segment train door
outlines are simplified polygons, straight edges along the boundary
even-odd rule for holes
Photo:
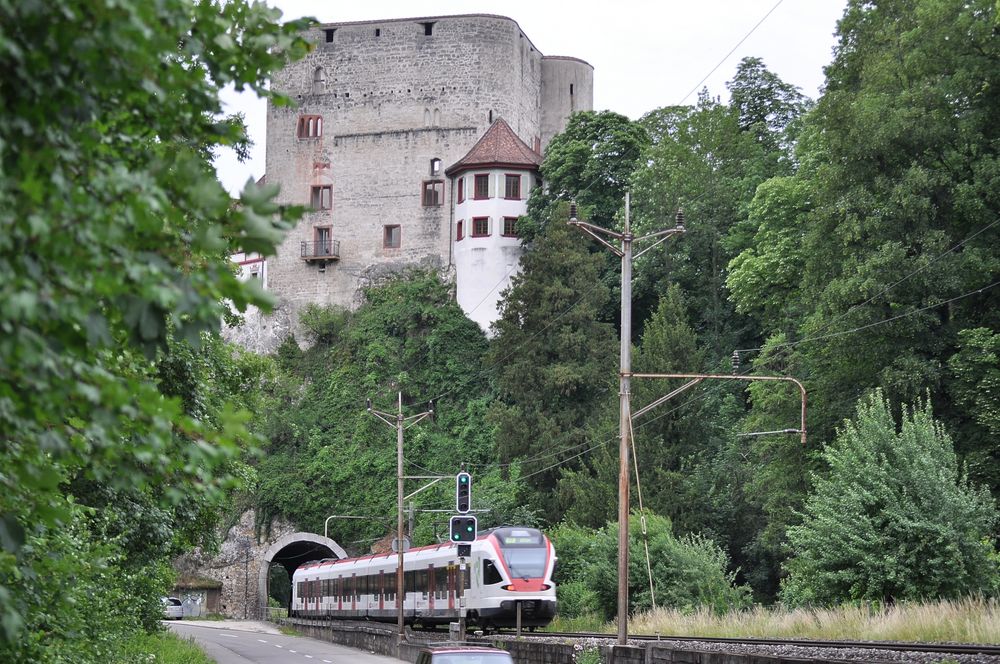
[[[429,564],[427,572],[427,581],[428,607],[429,615],[433,615],[435,604],[435,581],[434,568],[433,564]]]
[[[384,600],[385,596],[384,585],[384,571],[380,571],[378,578],[378,608],[380,612],[384,609]]]
[[[337,608],[338,612],[343,610],[343,577],[339,576],[336,581]]]
[[[352,574],[350,582],[351,602],[351,611],[356,613],[357,609],[357,579],[356,574]]]
[[[456,566],[450,564],[448,567],[448,607],[449,611],[454,611],[455,607],[457,576],[457,570]]]

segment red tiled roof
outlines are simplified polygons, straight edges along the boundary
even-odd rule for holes
[[[496,120],[466,155],[457,162],[446,169],[447,175],[474,168],[491,167],[510,167],[537,170],[542,162],[542,157],[517,136],[503,118]]]

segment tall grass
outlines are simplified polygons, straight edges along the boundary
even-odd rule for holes
[[[191,639],[187,639],[168,631],[163,631],[152,634],[137,634],[124,643],[119,650],[112,664],[214,664],[214,660],[208,657]]]
[[[681,636],[768,637],[929,642],[1000,643],[1000,600],[968,598],[963,600],[885,605],[844,606],[822,609],[799,609],[789,610],[758,607],[749,610],[718,615],[704,609],[689,615],[669,609],[658,609],[637,615],[630,620],[629,632],[640,634],[656,634]],[[614,631],[614,623],[608,623],[603,631]]]

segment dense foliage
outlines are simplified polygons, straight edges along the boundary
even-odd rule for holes
[[[276,25],[277,11],[240,2],[169,0],[135,3],[62,0],[40,3],[1,0],[0,5],[0,273],[0,505],[0,659],[13,662],[112,661],[122,633],[157,623],[160,596],[169,584],[168,557],[205,531],[206,503],[221,498],[248,438],[244,416],[224,402],[234,386],[205,371],[187,372],[198,388],[188,392],[178,371],[185,362],[240,363],[224,346],[200,346],[204,335],[218,329],[224,299],[241,309],[248,304],[268,305],[265,295],[236,280],[227,255],[238,248],[269,253],[295,216],[270,203],[274,191],[249,187],[236,207],[216,179],[209,160],[212,148],[247,144],[240,121],[222,119],[218,91],[228,84],[266,94],[266,76],[286,60],[305,53],[300,24]]]
[[[960,474],[951,439],[934,418],[929,403],[905,409],[898,429],[889,404],[878,390],[858,405],[857,417],[847,423],[823,454],[830,471],[817,479],[815,490],[806,502],[804,522],[789,529],[789,539],[795,553],[787,565],[790,574],[783,585],[781,598],[793,604],[827,604],[844,600],[911,600],[993,594],[997,589],[996,552],[990,539],[998,517],[987,491],[970,485]]]
[[[750,588],[735,584],[726,554],[711,540],[698,535],[674,536],[669,519],[652,514],[636,513],[630,521],[630,543],[629,590],[631,606],[634,610],[646,610],[658,605],[690,611],[703,607],[719,613],[746,608],[750,602]],[[617,599],[617,523],[595,530],[564,523],[553,529],[550,536],[559,553],[558,572],[555,579],[561,590],[561,616],[576,617],[588,613],[600,613],[606,620],[614,616]],[[643,539],[648,547],[649,568],[647,564]]]
[[[366,291],[366,302],[355,312],[315,308],[304,318],[315,343],[305,352],[290,338],[278,355],[282,373],[273,392],[265,432],[270,442],[257,470],[261,479],[255,502],[264,527],[273,515],[282,515],[306,529],[322,532],[327,515],[369,515],[372,519],[331,521],[329,533],[350,550],[365,553],[372,542],[394,529],[396,507],[396,430],[366,411],[366,398],[379,410],[395,414],[400,390],[406,417],[427,410],[432,399],[436,416],[407,429],[404,440],[405,471],[411,475],[455,475],[464,463],[475,475],[475,508],[491,510],[482,525],[535,521],[532,513],[521,506],[527,494],[517,484],[518,468],[499,464],[494,448],[495,432],[489,424],[490,391],[484,365],[488,349],[485,335],[456,305],[447,286],[434,273],[416,272]],[[445,509],[454,504],[454,485],[444,481],[414,498],[417,509]],[[447,515],[420,516],[414,535],[423,544],[447,533]]]
[[[333,521],[329,532],[351,551],[363,552],[394,523],[395,432],[364,409],[367,397],[382,411],[422,412],[433,399],[436,415],[406,430],[407,473],[451,476],[464,464],[475,476],[474,502],[484,526],[514,523],[551,527],[560,555],[561,598],[568,612],[615,612],[616,400],[618,261],[567,223],[569,199],[580,202],[579,217],[610,227],[621,225],[623,193],[632,190],[632,222],[639,235],[672,226],[681,207],[689,229],[635,261],[634,369],[655,372],[728,372],[736,348],[738,373],[797,376],[809,390],[809,445],[789,436],[739,436],[798,426],[799,394],[783,385],[705,381],[635,422],[635,466],[644,502],[631,534],[631,609],[652,606],[643,550],[649,546],[656,605],[721,610],[779,598],[797,602],[950,597],[998,590],[995,497],[1000,491],[1000,123],[1000,43],[996,40],[997,6],[988,0],[849,0],[823,96],[814,104],[752,57],[737,65],[727,103],[704,92],[694,106],[664,106],[635,121],[610,112],[576,114],[548,149],[520,231],[527,251],[489,338],[460,311],[439,274],[415,272],[369,290],[356,312],[314,307],[301,318],[308,338],[288,340],[271,359],[237,352],[214,337],[224,307],[269,304],[266,295],[236,280],[225,257],[236,248],[269,253],[297,213],[271,204],[273,191],[249,186],[234,206],[212,175],[207,157],[216,145],[247,146],[239,121],[221,119],[217,92],[228,83],[262,93],[267,74],[304,50],[296,24],[278,27],[272,10],[239,2],[160,0],[142,3],[0,0],[0,411],[0,660],[41,662],[113,660],[123,633],[154,625],[171,555],[207,540],[225,492],[237,507],[256,507],[263,528],[277,514],[318,533],[330,514],[369,515],[369,520]],[[447,517],[418,511],[451,507],[451,489],[443,482],[416,496],[416,542],[440,539]],[[679,384],[635,380],[632,394],[636,410]],[[253,456],[251,429],[266,439],[264,456]]]
[[[688,230],[634,262],[634,368],[641,371],[727,373],[736,348],[738,373],[800,377],[809,391],[808,446],[793,436],[740,434],[798,427],[800,396],[790,384],[705,381],[635,421],[635,462],[644,508],[661,517],[669,541],[721,547],[730,573],[760,601],[777,600],[782,577],[815,559],[812,575],[837,574],[818,539],[801,534],[833,476],[836,456],[822,452],[857,403],[878,387],[897,418],[906,403],[924,402],[912,419],[934,406],[934,458],[951,472],[998,492],[998,281],[1000,277],[1000,204],[998,182],[996,6],[984,0],[859,0],[848,3],[824,95],[813,104],[754,57],[740,62],[730,83],[728,103],[703,91],[695,105],[657,108],[637,122],[609,112],[577,114],[547,149],[541,171],[549,186],[533,190],[527,217],[519,221],[527,252],[488,341],[472,333],[453,333],[451,365],[425,345],[437,325],[461,330],[457,309],[445,315],[448,298],[428,282],[416,288],[400,283],[378,294],[305,355],[330,353],[288,411],[335,408],[337,425],[290,421],[297,434],[276,432],[264,476],[276,478],[262,494],[262,505],[315,522],[335,505],[364,505],[360,494],[343,494],[346,478],[380,467],[386,475],[364,475],[391,514],[391,431],[357,413],[363,387],[391,405],[395,377],[414,408],[439,394],[465,419],[413,429],[412,440],[424,468],[451,473],[463,459],[497,497],[509,489],[524,518],[561,523],[562,548],[605,532],[616,511],[618,413],[615,390],[618,260],[567,223],[569,199],[579,202],[579,218],[620,229],[624,190],[632,189],[632,222],[639,235],[672,226],[682,207]],[[809,595],[798,580],[787,581],[788,599],[830,602],[862,597],[945,596],[995,588],[995,558],[979,557],[975,581],[946,587],[907,579],[857,592],[843,586]],[[566,605],[613,612],[614,593],[598,598],[599,580],[564,567]],[[911,536],[898,529],[881,545],[899,565],[933,544],[925,530]],[[993,505],[979,495],[969,541],[996,538]],[[635,380],[632,397],[635,410],[680,385],[676,382]],[[901,434],[885,426],[870,432],[871,445],[898,445]],[[664,603],[685,608],[691,593],[663,591]],[[306,482],[337,498],[302,500]],[[654,571],[654,582],[666,584],[676,569]],[[891,476],[892,456],[871,462]],[[363,534],[370,539],[386,529],[372,526]],[[639,607],[644,601],[640,582],[633,588]],[[452,443],[434,443],[445,430]]]

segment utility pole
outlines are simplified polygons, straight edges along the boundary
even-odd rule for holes
[[[622,259],[621,294],[620,381],[620,435],[619,502],[618,519],[619,523],[618,590],[618,643],[624,646],[627,642],[628,598],[629,487],[630,411],[631,347],[631,329],[632,265],[635,258],[656,246],[673,235],[685,232],[683,214],[678,210],[675,219],[675,227],[635,238],[630,229],[630,192],[626,191],[624,231],[620,233],[576,219],[576,203],[571,204],[569,224],[576,226],[590,235]],[[654,243],[633,256],[633,242],[646,240],[658,237]],[[620,248],[605,240],[602,235],[621,241]]]
[[[405,639],[404,612],[404,548],[403,530],[404,516],[404,458],[403,453],[404,429],[434,414],[433,401],[427,411],[408,417],[404,417],[402,409],[402,391],[398,395],[397,412],[393,414],[382,412],[372,408],[371,399],[367,399],[367,410],[383,422],[396,429],[397,435],[397,534],[396,541],[397,555],[396,592],[398,636],[397,645],[397,656],[401,651],[401,646]]]

